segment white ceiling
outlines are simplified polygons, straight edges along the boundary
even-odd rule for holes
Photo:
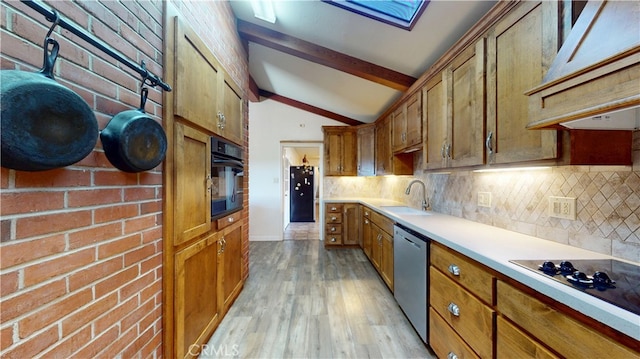
[[[361,16],[320,1],[276,1],[274,7],[277,19],[275,25],[255,18],[249,1],[231,1],[232,8],[238,19],[306,41],[413,77],[418,78],[494,5],[496,1],[431,1],[411,32]],[[380,84],[255,43],[249,42],[249,72],[260,89],[366,123],[373,122],[395,101],[399,98],[402,92]]]

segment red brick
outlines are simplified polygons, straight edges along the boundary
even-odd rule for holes
[[[127,267],[140,262],[152,256],[156,253],[155,244],[147,244],[132,251],[131,251],[124,254],[124,266]]]
[[[12,240],[11,230],[12,226],[12,220],[0,220],[0,242],[8,242]]]
[[[156,49],[137,32],[128,26],[120,26],[120,35],[139,51],[150,58],[150,59],[154,59],[156,51]],[[145,63],[149,63],[151,61],[145,60]]]
[[[92,293],[90,288],[79,292],[74,293],[60,301],[57,302],[52,305],[43,308],[35,312],[31,315],[19,321],[19,333],[21,338],[25,338],[31,335],[35,332],[49,325],[80,308],[84,306],[92,300]]]
[[[91,327],[87,326],[76,333],[55,344],[51,349],[44,354],[43,358],[69,358],[73,357],[73,353],[85,345],[90,342],[92,336],[91,333]]]
[[[115,340],[109,343],[109,345],[100,353],[93,357],[93,359],[111,359],[115,357],[122,352],[122,351],[128,344],[133,342],[137,336],[137,332],[135,328],[133,328],[125,332],[119,334],[121,335]]]
[[[96,224],[99,223],[109,222],[118,220],[122,220],[124,218],[130,218],[138,216],[139,212],[138,205],[136,204],[125,204],[121,205],[118,205],[95,209],[94,212],[94,220]]]
[[[130,173],[119,171],[99,171],[94,174],[94,184],[97,186],[126,186],[137,185],[138,180],[136,173]]]
[[[121,254],[128,251],[141,245],[141,234],[135,234],[126,237],[103,244],[98,247],[98,258],[101,259]]]
[[[162,231],[162,227],[156,227],[151,229],[147,230],[142,233],[143,237],[143,243],[147,243],[162,239],[162,235],[163,235]],[[160,223],[162,223],[161,220]]]
[[[157,216],[155,215],[148,215],[144,217],[139,217],[125,221],[125,234],[133,233],[141,231],[158,225]]]
[[[13,328],[12,326],[8,326],[0,330],[0,351],[4,350],[13,344]]]
[[[36,192],[4,192],[0,194],[2,205],[0,208],[0,215],[6,215],[24,213],[29,213],[40,212],[48,210],[62,209],[64,205],[64,192],[60,191],[54,192],[44,192],[38,191]]]
[[[140,184],[143,185],[162,185],[163,181],[163,177],[162,173],[156,173],[147,171],[147,172],[140,173]]]
[[[120,298],[128,298],[133,295],[137,294],[150,285],[154,282],[155,278],[155,273],[149,273],[144,275],[136,277],[133,281],[129,282],[120,289]]]
[[[128,343],[122,353],[123,358],[136,358],[136,353],[138,355],[137,358],[141,358],[139,354],[140,351],[144,345],[153,338],[154,334],[153,330],[150,329],[140,333],[132,342]]]
[[[96,96],[96,111],[103,113],[110,116],[114,116],[123,111],[131,110],[132,108],[127,106],[121,102],[117,100],[112,99],[109,94],[104,96]]]
[[[108,80],[99,76],[91,71],[83,68],[75,64],[65,61],[64,61],[59,64],[59,78],[64,79],[92,90],[99,94],[113,98],[117,97],[117,88],[115,84]]]
[[[161,213],[162,211],[162,200],[157,200],[159,201],[141,203],[140,207],[140,211],[142,215],[152,213]]]
[[[96,167],[108,169],[112,169],[113,165],[108,161],[104,152],[100,151],[95,151],[95,150],[86,157],[77,163],[76,164],[77,166]],[[99,128],[104,128],[106,126],[106,122],[103,126],[101,124]],[[98,140],[98,146],[102,145]]]
[[[12,32],[19,35],[23,40],[27,40],[35,44],[43,44],[44,35],[47,31],[45,27],[40,23],[27,16],[17,12],[12,12],[11,16],[12,26]],[[36,64],[42,65],[42,56],[38,59],[33,59]],[[4,51],[4,43],[3,45],[3,53]]]
[[[82,211],[68,212],[29,217],[16,219],[16,239],[25,238],[40,235],[60,232],[87,226],[91,224],[91,211]]]
[[[109,311],[105,313],[94,321],[93,324],[95,335],[98,335],[103,332],[120,322],[127,314],[133,312],[138,306],[138,298],[132,297],[126,301],[115,306]]]
[[[9,169],[5,168],[6,167],[1,167],[0,170],[0,188],[2,188],[4,189],[9,187],[9,180],[10,174]]]
[[[31,312],[44,305],[65,294],[66,290],[65,280],[61,279],[47,284],[32,290],[22,292],[18,295],[8,299],[4,297],[0,297],[0,316],[3,322],[7,322],[21,315]]]
[[[162,357],[162,332],[156,332],[153,338],[140,350],[141,356],[144,359],[149,359],[158,358]]]
[[[105,278],[123,269],[122,258],[117,257],[110,260],[102,262],[98,262],[81,270],[69,275],[69,290],[73,291]]]
[[[137,267],[131,267],[108,278],[100,282],[95,285],[95,297],[98,298],[103,296],[116,290],[126,283],[128,283],[133,280],[138,276],[139,271]]]
[[[92,70],[97,74],[111,80],[121,86],[120,91],[126,91],[125,88],[135,92],[138,88],[139,81],[130,75],[128,71],[123,71],[123,69],[103,60],[98,58],[94,58]],[[123,102],[132,106],[138,107],[140,102],[138,94],[138,101],[131,103]]]
[[[117,237],[122,236],[122,224],[118,222],[119,223],[111,223],[103,225],[91,227],[86,229],[70,233],[69,234],[69,249],[75,249],[91,245]]]
[[[125,331],[132,327],[134,327],[139,323],[141,319],[153,310],[155,306],[153,302],[147,302],[140,305],[134,310],[126,314],[122,319],[120,324],[121,328],[121,331]],[[142,328],[137,329],[142,332],[143,328]]]
[[[135,201],[140,201],[145,200],[156,199],[156,187],[134,187],[132,188],[124,188],[124,198],[126,202]]]
[[[120,188],[114,189],[98,189],[93,188],[85,190],[74,190],[68,192],[68,205],[70,208],[77,207],[92,206],[105,204],[120,203],[122,202],[122,191]]]
[[[162,306],[158,305],[154,309],[149,311],[138,323],[140,330],[143,331],[149,329],[153,329],[155,324],[156,323],[162,320]]]
[[[115,341],[118,337],[118,328],[114,326],[113,328],[94,339],[83,348],[79,351],[75,353],[74,357],[79,359],[88,358],[95,358],[98,353],[104,350],[108,346]],[[116,356],[114,355],[112,358]]]
[[[57,11],[62,14],[67,19],[72,20],[76,24],[83,28],[87,28],[88,24],[88,17],[87,13],[80,8],[73,2],[62,1],[58,2],[54,2],[50,5],[54,6]]]
[[[52,327],[36,335],[21,342],[21,344],[14,348],[3,354],[2,359],[16,359],[33,358],[39,353],[53,345],[59,338],[57,327]]]
[[[21,171],[16,171],[16,188],[43,188],[68,187],[89,186],[91,183],[91,175],[89,171],[83,170],[65,169],[57,169],[46,171],[31,172]]]
[[[0,275],[0,296],[4,297],[9,295],[17,291],[19,284],[18,271],[14,271],[12,272],[6,272]]]
[[[92,247],[81,251],[66,254],[63,256],[59,257],[43,262],[29,266],[24,269],[24,285],[28,286],[40,283],[47,279],[68,273],[78,268],[84,267],[95,260],[95,251]]]
[[[63,336],[65,336],[81,327],[86,323],[90,323],[96,318],[106,312],[111,308],[116,305],[118,301],[118,297],[116,293],[112,293],[112,294],[93,302],[90,304],[79,309],[77,312],[66,318],[62,322],[62,330]]]
[[[61,253],[65,250],[66,244],[65,236],[62,234],[49,237],[33,240],[14,241],[7,243],[1,247],[0,254],[0,268],[7,268],[51,255]]]
[[[152,301],[156,305],[160,305],[162,302],[155,302],[155,296],[162,292],[162,281],[159,277],[154,283],[147,287],[142,290],[139,297],[141,303],[148,301]]]
[[[158,251],[157,254],[145,260],[140,262],[140,272],[143,273],[154,270],[162,265],[162,254]]]

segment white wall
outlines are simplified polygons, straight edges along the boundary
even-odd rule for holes
[[[264,100],[258,103],[249,102],[249,239],[255,241],[282,240],[283,236],[282,223],[283,213],[281,193],[282,172],[281,167],[281,141],[323,141],[321,126],[344,125],[337,121],[303,111],[287,105],[271,100]]]

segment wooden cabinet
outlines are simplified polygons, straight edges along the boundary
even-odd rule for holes
[[[392,124],[393,114],[381,120],[376,121],[375,133],[376,135],[376,149],[375,153],[376,175],[409,175],[413,174],[413,153],[401,153],[394,156],[392,149]]]
[[[393,230],[394,222],[386,217],[376,212],[370,212],[371,242],[371,255],[370,259],[373,265],[389,288],[392,292],[394,287],[394,271]]]
[[[442,168],[447,166],[446,157],[447,135],[448,128],[447,119],[447,105],[446,101],[447,97],[446,85],[444,81],[444,75],[441,73],[428,80],[422,91],[423,95],[424,112],[425,138],[423,153],[424,169],[433,169]]]
[[[497,340],[496,353],[496,358],[535,358],[544,359],[561,358],[542,345],[502,317],[498,315],[497,320],[497,331],[496,336]]]
[[[525,129],[529,122],[529,100],[525,92],[540,84],[558,50],[559,42],[559,1],[525,1],[520,3],[489,30],[487,37],[487,78],[486,93],[487,109],[488,163],[505,163],[552,159],[558,158],[558,140],[557,131],[533,131]]]
[[[205,133],[190,127],[182,123],[176,122],[174,126],[174,134],[175,158],[173,171],[175,198],[173,209],[174,223],[173,245],[179,245],[211,230],[211,143],[210,136]]]
[[[243,144],[243,127],[242,94],[240,87],[236,85],[204,43],[191,28],[184,24],[176,18],[177,37],[175,44],[175,83],[174,114],[196,125],[238,144]]]
[[[357,176],[371,176],[375,175],[375,124],[364,125],[358,126],[357,133]]]
[[[451,352],[460,358],[469,347],[478,357],[487,358],[493,357],[493,350],[494,336],[493,329],[495,313],[492,307],[493,301],[494,276],[490,271],[479,264],[451,250],[432,242],[430,256],[431,260],[429,284],[430,327],[441,327],[445,325],[449,326],[448,332],[454,331],[455,335],[449,334],[450,340],[446,341],[442,338],[438,338],[439,332],[431,330],[429,334],[432,347],[439,357],[447,357]],[[464,352],[455,352],[462,349]]]
[[[361,233],[360,231],[361,239],[361,244],[363,251],[367,257],[371,260],[372,254],[372,247],[373,243],[372,236],[372,225],[370,219],[371,209],[365,206],[361,206],[360,210],[361,218]]]
[[[625,346],[610,337],[605,335],[598,329],[584,324],[557,309],[552,301],[543,301],[514,287],[503,281],[497,281],[497,308],[503,318],[502,322],[513,322],[524,331],[528,332],[528,341],[524,345],[529,348],[545,345],[563,357],[585,358],[589,357],[598,358],[604,357],[619,358],[627,358],[638,357],[640,353]],[[505,355],[500,357],[514,357],[513,353],[506,352],[514,345],[513,335],[503,328],[498,333],[497,343],[498,353]],[[633,343],[637,346],[637,341]]]
[[[354,246],[359,245],[360,238],[359,213],[359,205],[355,203],[327,203],[325,206],[325,247],[342,246]]]
[[[226,313],[242,288],[243,283],[242,276],[242,237],[243,227],[241,222],[237,222],[227,227],[219,233],[219,244],[218,251],[220,266],[221,280],[219,294],[221,295],[220,302],[222,307],[221,311]]]
[[[419,90],[404,101],[394,112],[392,130],[392,147],[394,153],[419,149],[422,142],[422,95]]]
[[[357,133],[355,128],[346,126],[323,126],[325,155],[324,160],[325,164],[324,173],[325,176],[348,176],[357,174],[356,166],[357,148]]]
[[[176,335],[175,342],[175,352],[177,358],[184,358],[189,356],[189,347],[195,343],[205,343],[221,319],[221,308],[218,295],[219,279],[218,247],[219,243],[217,234],[212,234],[179,251],[175,255],[175,288],[174,319]]]

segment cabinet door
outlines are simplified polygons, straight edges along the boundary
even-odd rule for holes
[[[340,175],[347,176],[353,175],[354,177],[357,173],[357,133],[354,128],[350,128],[342,134],[342,138],[343,154],[341,160],[341,171]]]
[[[204,344],[220,320],[220,308],[218,298],[218,292],[217,234],[213,234],[175,253],[175,300],[174,304],[175,326],[175,342],[176,358],[183,358],[189,354],[189,347],[194,344]]]
[[[371,223],[371,237],[372,241],[371,250],[371,255],[370,259],[373,265],[377,271],[380,271],[382,259],[382,238],[383,232],[375,223]]]
[[[357,134],[357,142],[358,146],[357,155],[357,176],[371,176],[375,175],[375,125],[371,124],[369,125],[365,125],[359,128]]]
[[[393,152],[398,152],[402,150],[406,147],[406,102],[393,112],[393,116],[391,129],[392,143],[392,148]]]
[[[222,93],[223,105],[221,106],[224,119],[222,123],[218,123],[219,133],[222,136],[231,141],[241,145],[243,144],[243,117],[242,104],[243,104],[241,92],[239,88],[226,73],[221,77],[223,82]]]
[[[201,127],[215,132],[217,128],[216,105],[219,98],[219,73],[220,67],[216,59],[203,42],[191,28],[184,24],[176,17],[176,29],[175,56],[174,114]]]
[[[361,229],[362,243],[363,250],[366,256],[371,260],[372,256],[372,235],[373,237],[372,225],[368,216],[366,213],[370,211],[368,208],[364,207],[362,209],[362,215],[361,219],[362,227]]]
[[[175,138],[174,184],[175,188],[174,217],[174,245],[178,245],[207,232],[211,229],[211,193],[210,189],[211,181],[210,175],[211,169],[211,145],[210,136],[204,133],[176,121],[174,134]]]
[[[341,174],[341,167],[342,163],[341,160],[343,156],[342,137],[342,133],[333,130],[331,131],[326,130],[324,136],[325,158],[325,165],[324,174],[327,176],[337,176]]]
[[[218,248],[218,255],[222,264],[220,272],[222,290],[219,291],[222,296],[220,300],[223,304],[223,311],[226,312],[241,289],[242,283],[242,277],[241,273],[242,269],[242,223],[236,223],[235,225],[225,228],[220,237]]]
[[[344,245],[357,245],[359,242],[359,231],[360,233],[359,224],[360,224],[359,217],[358,204],[352,204],[344,204],[343,221],[343,236],[342,240]]]
[[[391,125],[392,115],[390,115],[382,120],[376,122],[376,154],[375,158],[376,164],[376,175],[392,174],[391,155],[392,157],[391,144]]]
[[[484,163],[484,140],[485,118],[484,103],[485,81],[485,40],[481,39],[475,46],[471,46],[454,59],[453,63],[446,73],[446,79],[447,85],[450,89],[451,100],[447,102],[451,105],[448,112],[449,124],[448,135],[451,139],[449,143],[449,166],[454,167],[478,165]]]
[[[445,162],[448,140],[447,100],[447,89],[443,80],[444,74],[434,76],[423,89],[423,100],[424,108],[423,119],[426,132],[423,154],[424,169],[434,169],[446,167],[447,163]]]
[[[418,91],[407,100],[406,109],[406,147],[412,147],[422,144],[422,95],[421,91]]]
[[[506,163],[557,158],[558,153],[557,144],[557,132],[553,130],[538,131],[525,129],[529,121],[528,97],[524,93],[540,84],[558,49],[558,2],[554,1],[531,2],[527,1],[521,3],[494,27],[489,33],[487,41],[487,133],[492,136],[488,162],[493,163]]]
[[[392,292],[394,288],[394,258],[393,237],[388,233],[382,230],[381,243],[381,266],[380,264],[381,272],[381,276]]]

